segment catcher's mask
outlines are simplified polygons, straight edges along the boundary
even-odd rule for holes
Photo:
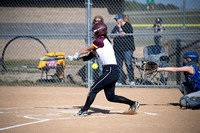
[[[185,53],[183,57],[186,58],[190,58],[191,60],[192,61],[188,61],[185,63],[184,61],[183,66],[193,65],[192,64],[198,63],[199,56],[198,56],[197,52],[188,52],[186,53]]]
[[[93,34],[97,37],[99,37],[103,35],[107,35],[107,26],[103,23],[97,23],[93,25],[92,30]]]

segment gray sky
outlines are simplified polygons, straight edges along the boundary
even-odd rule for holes
[[[157,4],[161,3],[165,5],[169,4],[173,4],[181,8],[183,7],[183,2],[184,0],[159,0],[155,0],[153,1]],[[186,0],[184,1],[186,1],[186,9],[200,9],[200,0]],[[147,0],[134,0],[136,1],[140,3],[141,3],[145,4]],[[131,0],[126,0],[129,1],[133,1]]]

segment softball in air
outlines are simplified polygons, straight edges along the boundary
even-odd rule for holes
[[[93,69],[97,69],[98,67],[97,63],[93,63],[92,66]]]

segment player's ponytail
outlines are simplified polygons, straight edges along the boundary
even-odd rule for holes
[[[197,62],[195,62],[195,66],[200,67],[199,63]]]
[[[107,35],[104,35],[105,39],[106,37],[111,44],[111,41]]]

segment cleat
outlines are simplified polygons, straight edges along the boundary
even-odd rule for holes
[[[117,83],[116,81],[115,86],[122,86],[122,83],[118,82]]]
[[[130,84],[130,86],[135,86],[135,82],[133,81],[131,81]]]
[[[139,102],[136,101],[135,104],[132,105],[129,109],[129,110],[136,111],[139,107],[140,106]]]
[[[86,111],[82,111],[80,110],[79,112],[74,115],[75,116],[84,116],[82,117],[88,116],[88,112]]]

